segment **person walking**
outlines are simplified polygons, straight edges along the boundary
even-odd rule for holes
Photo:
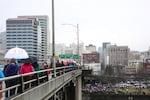
[[[28,58],[24,60],[24,64],[21,66],[20,70],[20,74],[31,73],[29,72],[34,72],[34,69],[31,63],[31,60]],[[24,82],[29,81],[31,78],[32,80],[32,74],[22,77],[24,78]],[[27,84],[25,84],[25,89],[29,88],[29,83]]]
[[[6,65],[4,65],[3,72],[5,76],[5,73],[4,73],[7,67],[10,63],[10,62],[9,58],[7,61],[6,59]]]
[[[6,70],[6,69],[10,63],[10,59],[7,59],[6,61],[6,65],[4,65],[3,72],[4,76],[6,76],[6,72],[5,74]],[[8,97],[8,91],[6,91],[5,94],[6,97]],[[9,87],[7,85],[7,81],[5,81],[5,87]]]
[[[43,80],[45,81],[49,81],[47,80],[52,78],[50,77],[52,77],[50,73],[51,73],[50,67],[48,66],[47,62],[44,62],[44,69],[47,70],[47,71],[43,74],[48,76]]]
[[[37,61],[35,62],[33,62],[32,65],[34,69],[34,71],[40,71],[39,65]],[[32,78],[35,79],[37,79],[39,75],[40,77],[41,75],[41,73],[37,73],[35,74],[34,74]],[[33,82],[33,86],[37,86],[38,84],[38,80]],[[38,75],[38,76],[37,77],[37,75]]]
[[[10,63],[7,67],[4,72],[5,77],[13,76],[18,74],[19,72],[19,66],[17,64],[15,59],[11,59]],[[7,80],[6,83],[6,88],[13,86],[18,84],[18,78],[12,78],[14,79]],[[9,96],[7,92],[6,94],[6,97],[11,96],[15,94],[16,88],[12,88],[14,89],[10,89],[10,93]]]
[[[58,60],[57,59],[56,66],[57,67],[62,67],[62,65],[60,61]],[[62,73],[63,72],[62,69],[60,69],[57,70],[59,73],[55,75],[59,75],[59,77]]]
[[[44,69],[49,69],[50,69],[47,63],[48,62],[44,62]],[[48,70],[47,73],[48,74],[50,74],[50,70]]]
[[[39,71],[40,70],[39,65],[37,62],[33,62],[32,65],[34,69],[34,71]]]

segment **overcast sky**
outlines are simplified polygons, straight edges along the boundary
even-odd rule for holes
[[[64,24],[71,24],[75,25],[79,24],[79,26],[80,42],[84,42],[85,45],[92,44],[98,47],[98,46],[102,46],[103,41],[104,42],[111,42],[111,44],[123,45],[128,46],[132,50],[144,51],[149,49],[150,43],[150,0],[54,0],[55,2],[55,25],[56,43],[62,43],[69,44],[77,41],[76,34],[76,28],[68,25],[61,25]],[[50,31],[51,29],[51,0],[0,0],[0,8],[1,6],[0,13],[0,31],[4,31],[5,29],[5,25],[6,19],[11,18],[16,18],[17,16],[24,15],[48,15],[50,20]]]

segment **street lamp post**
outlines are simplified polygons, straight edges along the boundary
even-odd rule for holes
[[[73,26],[74,28],[76,28],[76,34],[77,34],[77,54],[78,54],[78,57],[79,57],[79,24],[75,25],[74,24],[62,24],[62,25],[70,25],[70,26]],[[78,59],[79,59],[79,58]]]
[[[55,58],[55,25],[54,12],[54,0],[52,0],[52,62],[53,66],[52,64],[54,72],[54,77],[56,77],[56,71]]]
[[[77,54],[78,54],[78,57],[79,57],[79,24],[77,24]],[[78,59],[79,59],[79,58]]]

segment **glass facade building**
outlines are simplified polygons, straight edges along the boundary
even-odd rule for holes
[[[49,19],[47,15],[37,15],[35,16],[18,16],[18,18],[34,18],[38,19],[39,25],[41,29],[41,51],[42,55],[41,60],[42,62],[46,61],[50,51],[49,45],[50,43],[50,39],[49,24]]]
[[[11,19],[7,19],[6,24],[6,50],[8,50],[17,46],[26,50],[28,53],[30,57],[33,57],[40,58],[38,57],[42,56],[41,43],[41,31],[40,31],[41,29],[39,25],[38,19],[34,18],[9,18]]]

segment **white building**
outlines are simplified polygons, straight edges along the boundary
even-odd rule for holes
[[[38,21],[38,25],[40,26],[41,30],[41,47],[42,51],[41,49],[42,57],[41,59],[43,62],[47,60],[47,59],[50,54],[50,49],[51,49],[49,45],[50,45],[50,38],[49,23],[49,19],[47,15],[38,15],[32,16],[28,15],[30,16],[18,16],[18,18],[36,18]]]
[[[128,66],[125,67],[125,73],[128,74],[136,74],[140,71],[141,71],[143,65],[143,61],[141,60],[131,60],[128,62]]]
[[[26,50],[28,53],[30,57],[34,57],[38,59],[40,63],[42,63],[41,58],[42,60],[42,46],[41,42],[42,44],[41,37],[41,28],[38,23],[38,20],[35,18],[9,18],[8,20],[7,18],[6,25],[6,50],[8,50],[17,46]]]
[[[128,46],[122,46],[112,45],[108,45],[105,50],[105,54],[104,58],[106,59],[107,64],[115,66],[118,65],[124,65],[122,66],[128,65],[128,53],[129,51]]]
[[[97,47],[91,44],[89,44],[89,45],[84,48],[88,51],[87,52],[93,53],[91,52],[97,52],[96,48]]]

